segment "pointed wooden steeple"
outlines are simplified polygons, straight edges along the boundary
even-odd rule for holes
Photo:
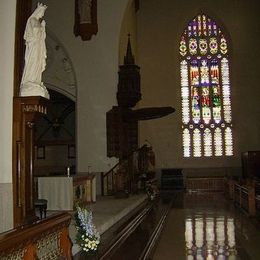
[[[119,65],[119,70],[118,74],[119,74],[118,88],[117,97],[118,105],[121,107],[130,108],[135,106],[137,102],[141,100],[140,83],[140,67],[136,65],[135,64],[134,56],[132,53],[132,51],[130,39],[130,34],[128,34],[128,41],[126,54],[124,57],[124,64],[120,66]]]
[[[129,64],[133,64],[134,66],[135,62],[134,57],[132,53],[132,51],[130,39],[130,34],[128,34],[128,40],[127,49],[126,56],[124,56],[124,63],[125,65]]]

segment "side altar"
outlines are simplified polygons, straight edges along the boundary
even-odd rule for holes
[[[72,211],[77,203],[91,203],[96,201],[96,178],[95,174],[79,174],[81,175],[69,176],[71,177],[63,176],[59,176],[37,177],[38,189],[38,198],[48,200],[48,206],[47,210],[65,210]]]

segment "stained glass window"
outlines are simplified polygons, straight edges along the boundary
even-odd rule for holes
[[[211,18],[204,14],[199,14],[192,20],[188,24],[181,37],[179,50],[181,59],[180,64],[182,107],[183,145],[184,157],[221,156],[233,156],[233,150],[232,120],[231,105],[231,98],[229,69],[228,42],[220,27]]]

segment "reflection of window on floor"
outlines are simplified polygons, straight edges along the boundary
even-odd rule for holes
[[[181,37],[179,50],[181,59],[180,64],[181,87],[182,107],[182,125],[183,147],[184,157],[190,157],[233,156],[232,118],[231,113],[231,95],[230,91],[231,87],[229,74],[230,62],[228,42],[221,28],[211,18],[204,14],[199,14],[189,22]]]
[[[201,216],[191,216],[186,218],[185,229],[186,250],[187,258],[188,260],[199,259],[205,259],[204,256],[208,260],[215,259],[214,257],[218,256],[217,260],[218,259],[226,259],[227,256],[236,255],[235,242],[235,232],[234,219],[226,216],[213,217]]]

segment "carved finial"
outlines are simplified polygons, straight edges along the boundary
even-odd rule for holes
[[[124,64],[135,64],[134,56],[133,56],[131,48],[130,38],[130,34],[128,34],[128,40],[127,49],[126,56],[124,58]]]

